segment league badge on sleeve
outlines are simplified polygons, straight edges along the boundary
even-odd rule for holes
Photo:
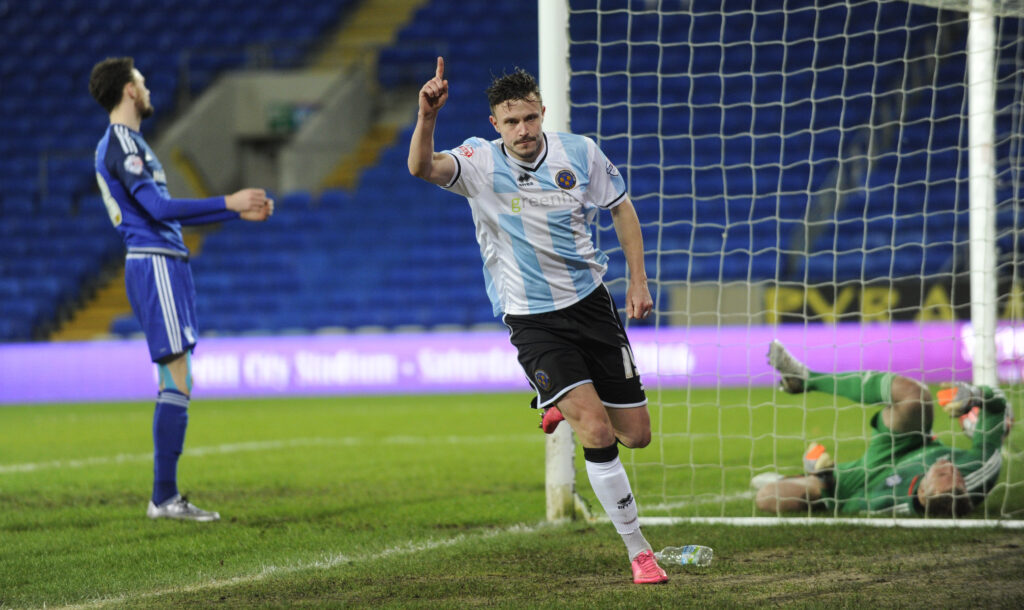
[[[136,154],[130,154],[125,158],[124,163],[125,170],[136,175],[141,175],[144,168],[143,160]]]
[[[612,162],[609,161],[606,166],[606,173],[611,176],[618,176],[619,172]]]

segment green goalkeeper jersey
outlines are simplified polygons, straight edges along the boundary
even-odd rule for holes
[[[882,421],[881,412],[875,414],[871,421],[873,432],[866,452],[859,460],[836,464],[834,472],[835,480],[832,497],[825,496],[826,506],[840,514],[865,513],[907,516],[923,514],[923,509],[917,499],[917,486],[932,464],[943,458],[949,459],[959,470],[964,478],[967,490],[975,504],[979,504],[996,483],[1000,473],[1007,404],[1003,392],[979,385],[985,397],[969,449],[954,448],[943,444],[931,436],[919,432],[899,434],[893,433]]]

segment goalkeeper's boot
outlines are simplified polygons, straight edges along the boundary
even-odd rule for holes
[[[548,407],[543,410],[541,425],[540,426],[545,434],[552,434],[560,422],[564,420],[564,417],[557,407]]]
[[[157,506],[150,500],[147,510],[147,517],[154,519],[165,518],[206,522],[219,520],[220,516],[218,512],[205,511],[188,502],[184,496],[176,495]]]
[[[636,556],[632,562],[633,583],[638,584],[655,584],[667,582],[668,578],[666,573],[658,564],[654,554],[651,550],[645,550]]]
[[[777,340],[772,340],[768,355],[770,365],[781,374],[780,386],[786,393],[802,393],[805,388],[805,382],[810,374],[807,367],[788,352],[784,346]]]

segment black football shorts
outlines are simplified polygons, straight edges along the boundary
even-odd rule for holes
[[[518,359],[537,394],[531,406],[535,408],[554,406],[570,389],[591,382],[606,407],[621,408],[644,406],[647,401],[629,342],[612,298],[605,286],[601,285],[581,301],[564,309],[539,314],[519,315],[506,314],[502,320],[511,329],[510,341],[518,349]]]

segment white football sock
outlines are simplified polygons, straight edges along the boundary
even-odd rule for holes
[[[607,462],[597,462],[585,461],[586,468],[591,485],[598,499],[626,545],[631,561],[638,553],[652,548],[640,532],[637,506],[632,494],[628,477],[620,460],[617,456],[614,460]]]

